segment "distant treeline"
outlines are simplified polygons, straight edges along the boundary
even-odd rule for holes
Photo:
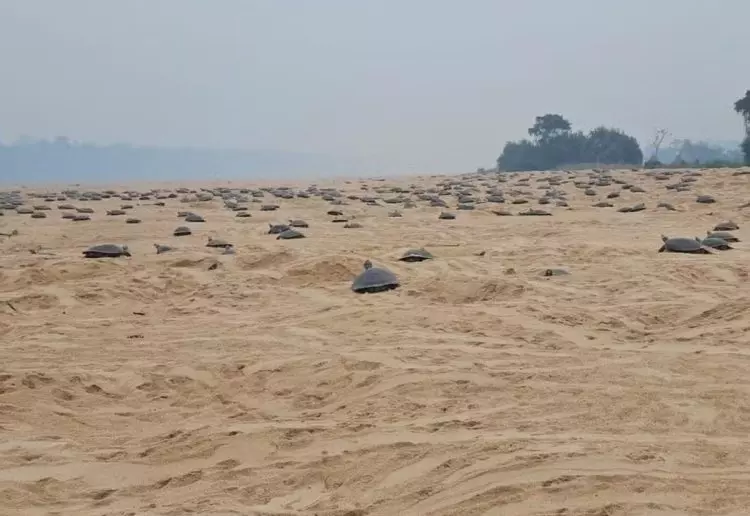
[[[342,164],[330,158],[313,154],[272,151],[217,150],[209,149],[142,147],[126,145],[100,145],[72,142],[65,138],[59,138],[53,141],[37,140],[25,140],[9,145],[0,144],[0,183],[67,182],[99,182],[133,180],[153,180],[157,181],[207,179],[215,177],[228,178],[278,178],[337,173],[342,172]]]
[[[502,153],[497,160],[498,169],[504,171],[550,170],[562,167],[567,164],[584,163],[620,164],[634,166],[640,166],[643,162],[643,153],[636,139],[617,129],[603,127],[598,127],[587,133],[580,131],[572,131],[570,122],[559,114],[547,114],[536,118],[535,124],[527,130],[532,139],[507,142]]]
[[[528,129],[529,139],[507,142],[497,161],[498,170],[515,171],[546,170],[564,168],[583,163],[599,166],[607,165],[644,166],[644,154],[635,138],[626,134],[622,130],[600,126],[586,133],[579,131],[572,131],[570,122],[559,114],[547,114],[536,118],[535,124]],[[738,166],[746,161],[744,147],[750,148],[750,140],[746,139],[743,144],[725,146],[679,138],[665,148],[647,148],[649,158],[645,165],[649,167],[683,167],[690,166],[713,167]]]

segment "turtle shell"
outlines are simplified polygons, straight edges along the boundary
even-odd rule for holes
[[[352,284],[352,290],[357,293],[373,293],[396,289],[400,283],[396,276],[390,271],[386,269],[373,267],[365,270],[356,277]]]
[[[726,240],[716,237],[707,237],[701,241],[701,245],[715,249],[722,250],[729,250],[733,249]]]
[[[739,238],[727,231],[716,231],[712,232],[707,232],[707,238],[719,238],[728,242],[739,242]]]
[[[130,256],[128,250],[118,245],[112,244],[102,244],[93,246],[83,252],[84,256],[88,258]]]
[[[691,253],[698,253],[704,250],[702,244],[694,239],[682,237],[676,237],[674,238],[669,238],[664,241],[664,245],[659,251]]]
[[[294,239],[305,238],[305,235],[302,233],[293,229],[288,229],[278,234],[277,239]]]
[[[227,240],[210,238],[209,239],[206,245],[207,247],[220,248],[225,248],[230,247],[233,245],[226,241]]]
[[[434,258],[431,253],[424,249],[420,248],[421,249],[410,249],[405,252],[399,260],[406,262],[419,262],[430,259]]]

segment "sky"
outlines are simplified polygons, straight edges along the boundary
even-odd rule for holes
[[[0,0],[0,141],[12,141],[22,135],[45,138],[61,135],[88,142],[276,150],[319,153],[339,157],[363,157],[392,171],[454,173],[492,166],[507,140],[523,138],[536,115],[559,112],[581,130],[600,125],[619,127],[646,144],[657,128],[666,128],[677,138],[741,140],[742,122],[732,105],[750,86],[746,51],[750,49],[749,0],[118,0]]]

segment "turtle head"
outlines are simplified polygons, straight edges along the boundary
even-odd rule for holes
[[[661,237],[662,241],[665,242],[668,240],[668,237],[662,234]]]
[[[122,245],[122,250],[126,252],[130,251],[129,250],[127,245]]]
[[[707,236],[711,234],[711,231],[709,230],[705,232],[707,233],[706,234]]]
[[[698,243],[701,243],[702,241],[700,238],[696,236],[695,239]]]
[[[372,268],[372,262],[368,259],[369,260],[365,260],[364,265],[364,269],[367,270]]]

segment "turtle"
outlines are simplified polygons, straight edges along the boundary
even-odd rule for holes
[[[700,195],[696,198],[696,202],[699,203],[706,204],[715,203],[716,201],[712,196],[708,195]]]
[[[300,219],[292,219],[294,220],[290,220],[288,225],[291,227],[302,228],[308,228],[309,224],[305,221]]]
[[[174,248],[170,246],[155,243],[153,244],[156,250],[156,254],[160,254],[174,250]]]
[[[492,213],[498,216],[510,216],[514,215],[510,211],[503,209],[499,209],[501,210],[491,210]]]
[[[434,258],[432,254],[423,248],[419,248],[417,249],[410,249],[405,252],[399,259],[400,261],[409,262],[419,262],[430,259]]]
[[[677,211],[675,207],[670,203],[666,202],[659,202],[657,205],[658,208],[664,208],[668,210],[669,211]]]
[[[87,221],[92,220],[90,216],[86,214],[81,214],[77,215],[74,215],[72,219],[70,219],[77,222],[82,221]]]
[[[205,222],[205,219],[199,215],[191,212],[188,212],[184,219],[186,222],[199,223]]]
[[[82,253],[87,258],[93,258],[131,256],[126,245],[121,246],[112,244],[102,244],[91,247]]]
[[[304,234],[294,229],[290,228],[278,234],[276,238],[277,240],[282,239],[294,239],[305,238]]]
[[[698,237],[694,237],[696,241],[701,243],[701,245],[714,249],[721,250],[729,250],[733,249],[726,240],[718,237],[707,237],[702,240]]]
[[[128,224],[136,224],[141,223],[141,219],[132,217],[130,217],[125,220],[125,222]]]
[[[207,247],[219,248],[223,248],[232,247],[232,244],[222,239],[213,239],[215,238],[209,236],[208,239],[206,246]]]
[[[280,234],[290,229],[289,225],[283,224],[269,224],[269,227],[268,234]]]
[[[707,238],[719,238],[731,243],[740,242],[740,239],[731,233],[726,231],[716,231],[712,232],[707,230]]]
[[[182,236],[187,236],[192,234],[192,232],[190,228],[186,226],[178,226],[173,232],[173,236],[179,237]]]
[[[544,270],[543,275],[544,277],[548,277],[559,276],[569,275],[570,273],[568,270],[560,268],[550,268]]]
[[[699,242],[694,239],[681,237],[670,238],[664,235],[662,235],[663,246],[657,252],[677,252],[684,253],[707,254],[711,254],[712,252],[709,248],[704,246]]]
[[[112,210],[107,210],[106,213],[109,216],[117,216],[124,215],[126,214],[125,210],[119,209],[114,209]]]
[[[728,231],[739,230],[739,225],[735,222],[730,220],[728,221],[724,221],[717,224],[713,229],[715,231]]]
[[[542,210],[532,208],[522,212],[517,213],[519,214],[517,215],[526,216],[550,216],[553,214],[549,212],[544,210]]]
[[[456,215],[452,213],[448,212],[441,212],[438,218],[438,219],[447,220],[452,220],[456,218]]]
[[[347,229],[358,229],[363,227],[362,224],[361,224],[357,222],[347,222],[343,227]]]
[[[400,284],[398,279],[392,272],[385,268],[373,267],[372,263],[369,259],[364,262],[364,271],[357,276],[353,281],[351,288],[355,293],[373,293],[382,292],[398,288]]]

